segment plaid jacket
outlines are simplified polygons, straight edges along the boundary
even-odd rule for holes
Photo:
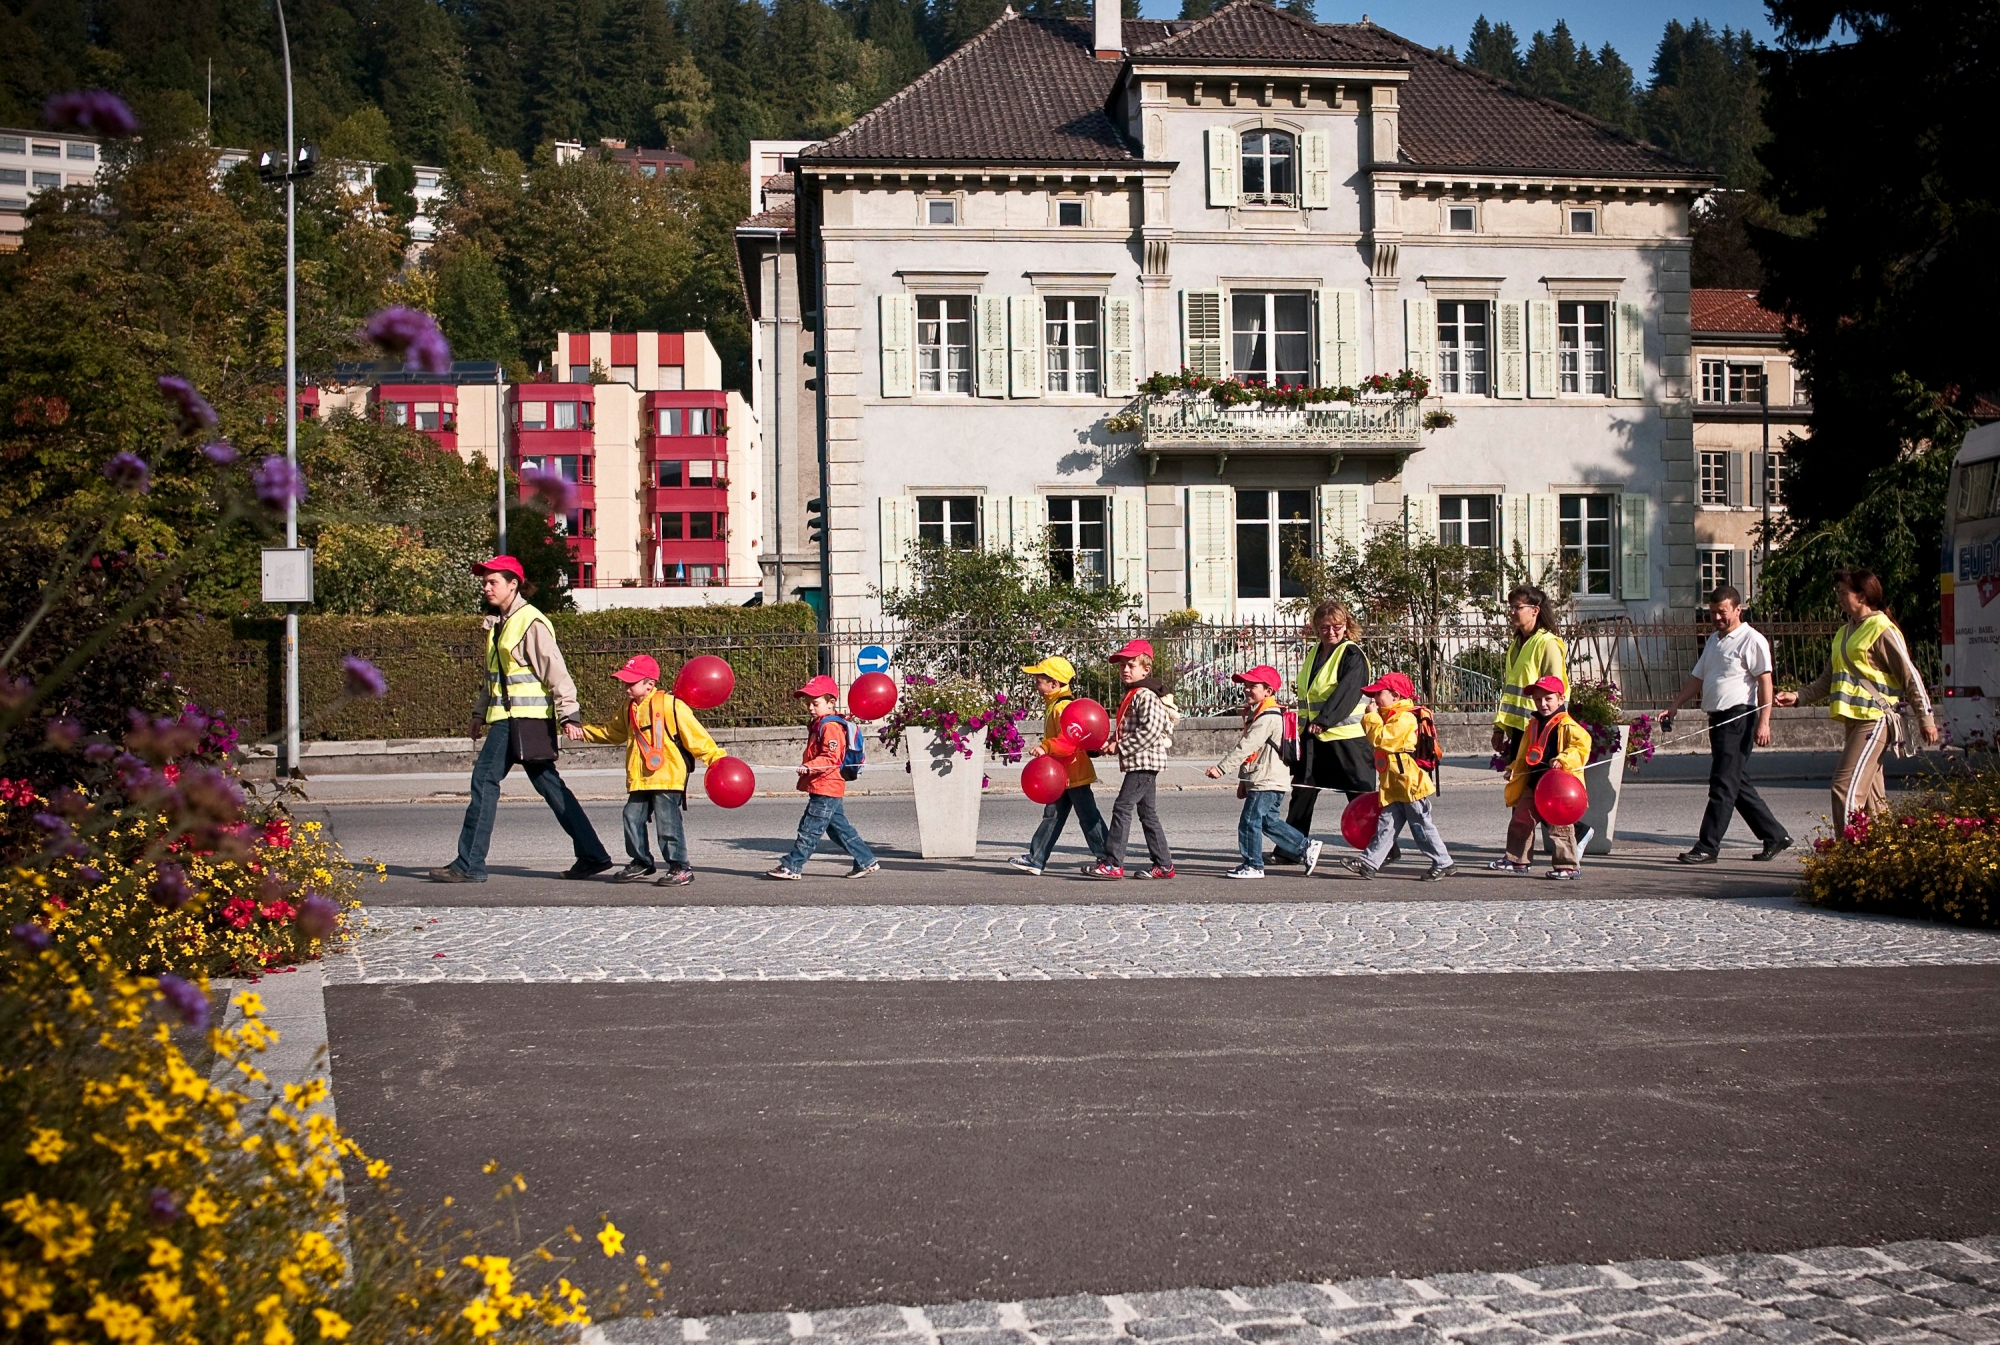
[[[1156,771],[1164,769],[1172,740],[1173,716],[1155,691],[1142,683],[1132,689],[1121,706],[1118,729],[1117,756],[1121,771],[1147,770]]]

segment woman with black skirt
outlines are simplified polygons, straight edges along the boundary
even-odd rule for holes
[[[1351,611],[1338,600],[1327,600],[1315,607],[1311,619],[1316,642],[1306,653],[1295,679],[1294,690],[1300,725],[1300,759],[1293,772],[1293,786],[1287,814],[1288,823],[1302,833],[1310,833],[1314,811],[1322,791],[1338,791],[1350,801],[1376,788],[1373,755],[1360,724],[1365,707],[1361,689],[1374,679],[1361,644],[1362,629]],[[1276,862],[1303,862],[1299,855],[1275,855]]]

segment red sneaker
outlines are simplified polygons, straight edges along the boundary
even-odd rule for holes
[[[1151,879],[1170,880],[1176,877],[1175,869],[1155,866],[1148,871],[1136,872],[1131,876],[1141,879]]]
[[[1099,864],[1085,866],[1083,870],[1085,876],[1101,879],[1123,879],[1126,875],[1122,867]]]

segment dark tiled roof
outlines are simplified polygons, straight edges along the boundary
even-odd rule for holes
[[[1756,290],[1696,288],[1691,291],[1691,328],[1701,332],[1776,335],[1784,331],[1784,316],[1760,305]]]
[[[1024,17],[1010,11],[910,85],[839,133],[802,154],[804,163],[916,160],[973,163],[1131,163],[1139,157],[1103,110],[1122,63],[1094,59],[1092,26],[1069,20]],[[1165,33],[1165,24],[1127,20],[1128,42],[1141,35],[1150,41]]]
[[[1127,34],[1127,49],[1133,59],[1147,62],[1224,60],[1314,64],[1364,64],[1403,63],[1404,55],[1368,38],[1371,29],[1356,25],[1321,25],[1254,1],[1227,4],[1195,23],[1169,25],[1179,31],[1142,45]]]
[[[766,230],[777,229],[792,230],[796,223],[795,200],[791,196],[771,202],[766,210],[743,220],[736,228],[741,229]]]

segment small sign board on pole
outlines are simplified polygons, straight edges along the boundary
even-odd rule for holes
[[[864,674],[886,672],[890,665],[890,657],[888,652],[882,645],[870,644],[861,648],[857,655],[856,666],[858,672]]]
[[[261,551],[261,598],[263,602],[275,604],[310,604],[314,598],[312,547],[294,548],[266,548]]]

